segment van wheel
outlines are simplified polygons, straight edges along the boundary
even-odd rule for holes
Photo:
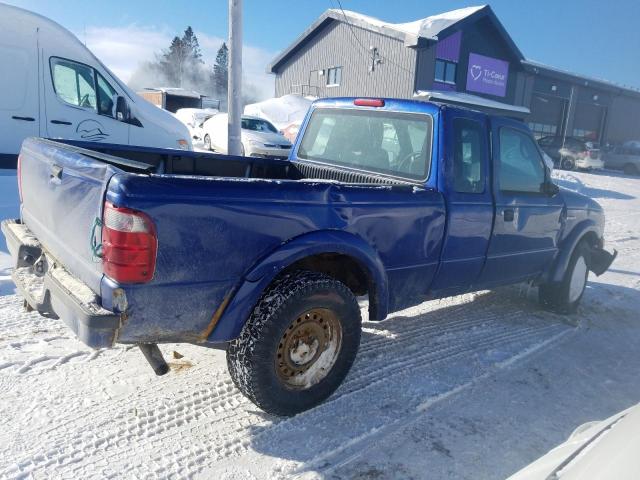
[[[227,352],[228,369],[234,383],[250,400],[267,413],[284,416],[290,416],[308,409],[322,402],[334,392],[346,376],[356,356],[360,341],[361,329],[361,319],[359,306],[353,294],[346,285],[324,274],[306,271],[301,271],[282,276],[268,288],[255,308],[238,338],[230,342]]]
[[[565,170],[574,170],[575,166],[575,163],[573,159],[569,157],[562,157],[561,162],[561,168]]]
[[[567,314],[575,312],[584,293],[586,287],[589,270],[589,252],[585,239],[576,246],[569,262],[567,270],[562,281],[558,283],[550,283],[539,285],[539,300],[542,305],[558,313]]]
[[[209,135],[207,134],[206,133],[203,140],[204,144],[204,148],[209,151],[211,150],[211,140]]]
[[[636,166],[632,164],[626,164],[623,169],[624,173],[628,175],[636,175],[638,174],[638,170]]]

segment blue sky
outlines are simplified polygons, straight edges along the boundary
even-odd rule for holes
[[[526,57],[564,69],[640,88],[640,0],[540,0],[533,2],[518,0],[497,0],[489,3]],[[104,2],[88,2],[84,0],[9,0],[8,2],[50,17],[76,33],[102,59],[120,75],[126,77],[142,58],[163,47],[166,41],[189,25],[199,34],[205,55],[212,58],[219,43],[227,34],[227,0],[174,1],[128,0],[111,0]],[[336,0],[244,0],[244,41],[248,48],[246,62],[248,71],[259,75],[274,54],[286,47],[326,9],[338,4]],[[341,0],[344,8],[377,17],[390,22],[405,22],[453,9],[478,4],[482,2],[450,0]]]

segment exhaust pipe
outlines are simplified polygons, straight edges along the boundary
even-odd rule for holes
[[[138,345],[144,356],[154,371],[156,375],[160,376],[164,375],[169,372],[169,367],[164,358],[157,344],[138,344]]]

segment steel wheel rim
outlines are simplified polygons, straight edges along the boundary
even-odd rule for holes
[[[569,301],[572,303],[576,301],[581,295],[584,289],[586,284],[587,272],[587,265],[583,255],[581,255],[576,262],[572,274],[569,287]]]
[[[337,316],[333,311],[323,308],[315,308],[307,311],[298,316],[287,328],[283,334],[276,348],[275,368],[279,380],[288,388],[298,390],[305,390],[321,382],[328,374],[334,366],[339,355],[342,343],[342,326]]]

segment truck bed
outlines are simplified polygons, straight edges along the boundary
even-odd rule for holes
[[[249,178],[283,180],[300,180],[309,179],[330,180],[347,183],[384,184],[408,184],[411,183],[391,177],[352,170],[343,167],[335,168],[306,161],[292,161],[263,158],[235,156],[202,152],[160,149],[122,145],[68,141],[57,141],[54,143],[63,143],[80,153],[114,165],[125,171],[131,172],[212,177]]]

